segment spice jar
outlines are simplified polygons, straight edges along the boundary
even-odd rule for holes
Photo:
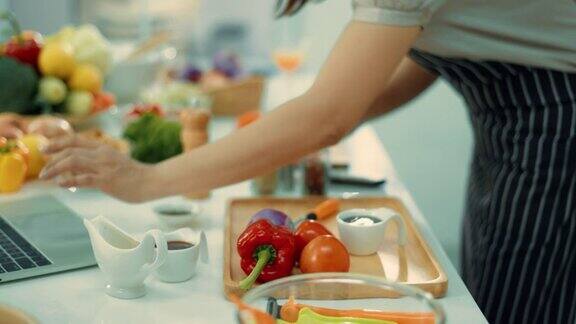
[[[302,191],[304,195],[326,195],[328,191],[329,181],[329,167],[327,150],[322,150],[311,154],[302,159],[301,164],[302,181],[303,189]]]
[[[278,180],[277,172],[275,171],[270,173],[259,176],[252,179],[251,186],[252,192],[257,195],[271,195],[275,193],[277,188]]]
[[[206,144],[209,139],[208,130],[208,126],[211,116],[209,110],[200,108],[201,109],[191,109],[183,110],[180,114],[180,121],[182,125],[181,138],[184,152],[187,152]],[[196,193],[191,193],[184,195],[188,198],[193,199],[204,199],[209,197],[210,192],[200,192]]]
[[[293,194],[296,187],[295,183],[296,183],[295,179],[296,175],[297,164],[289,164],[282,167],[278,170],[278,188],[281,193],[286,194]]]

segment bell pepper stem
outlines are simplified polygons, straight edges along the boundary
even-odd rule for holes
[[[256,280],[260,275],[265,266],[267,265],[271,258],[272,254],[269,248],[265,248],[258,252],[257,257],[257,262],[255,266],[249,275],[241,281],[240,280],[239,286],[242,290],[246,290],[250,289]]]
[[[12,29],[13,34],[20,45],[24,45],[24,38],[22,34],[22,30],[18,21],[12,12],[8,11],[0,11],[0,19],[8,21]]]

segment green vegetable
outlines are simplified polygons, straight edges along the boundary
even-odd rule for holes
[[[374,319],[354,317],[339,317],[325,316],[317,313],[307,307],[303,307],[299,312],[298,318],[297,322],[291,324],[397,324],[393,321]],[[279,319],[276,323],[279,324],[287,324],[288,322]]]
[[[11,112],[25,114],[30,114],[37,113],[38,108],[35,104],[35,98],[37,90],[38,81],[38,77],[33,68],[8,57],[0,57],[0,112]]]
[[[176,122],[166,120],[154,114],[149,113],[145,113],[135,121],[129,124],[124,131],[123,137],[132,142],[132,157],[139,161],[147,163],[156,163],[167,159],[182,153],[182,145],[180,137],[181,129],[181,125]]]

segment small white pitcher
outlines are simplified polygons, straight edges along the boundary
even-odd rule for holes
[[[343,211],[337,215],[337,221],[340,238],[351,254],[356,255],[369,255],[377,252],[379,248],[385,240],[385,231],[389,222],[396,222],[398,229],[398,236],[397,241],[400,246],[404,246],[407,242],[407,235],[405,225],[402,219],[398,213],[391,209],[387,208],[379,208],[377,209],[352,209]],[[348,222],[349,218],[365,216],[380,220],[370,225],[359,226]]]
[[[208,251],[206,235],[203,231],[195,231],[189,228],[181,228],[181,229],[165,234],[167,242],[175,241],[180,242],[184,242],[192,245],[181,249],[169,250],[167,257],[166,262],[154,271],[155,276],[162,281],[172,283],[187,281],[195,275],[198,264],[199,257],[204,264],[208,263]]]
[[[129,299],[141,297],[146,293],[144,281],[148,275],[165,261],[167,254],[167,244],[163,234],[158,230],[151,230],[147,232],[141,242],[138,241],[120,229],[103,216],[99,216],[90,220],[85,219],[84,224],[88,231],[96,260],[107,281],[106,293],[116,298]]]

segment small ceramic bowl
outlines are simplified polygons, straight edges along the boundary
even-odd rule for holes
[[[208,249],[206,236],[203,231],[195,231],[189,228],[182,228],[169,233],[165,233],[165,237],[168,243],[168,254],[165,261],[154,273],[156,277],[162,281],[172,283],[183,282],[188,280],[195,275],[199,258],[204,264],[208,263]],[[171,242],[189,244],[189,246],[183,246],[173,249],[171,247]]]
[[[166,227],[175,229],[190,226],[193,221],[197,219],[200,213],[200,207],[198,204],[188,203],[161,203],[163,204],[156,205],[153,209],[159,220],[161,224]]]
[[[396,223],[398,227],[398,245],[405,245],[407,241],[407,236],[404,222],[397,212],[388,208],[379,208],[377,209],[352,209],[343,211],[337,215],[337,221],[340,238],[350,253],[354,255],[368,255],[376,253],[385,240],[385,232],[388,225],[391,221]]]

